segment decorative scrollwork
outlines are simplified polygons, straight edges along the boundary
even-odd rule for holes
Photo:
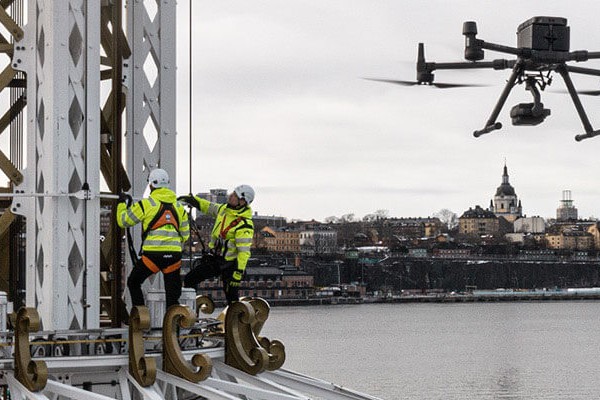
[[[265,323],[268,318],[270,311],[270,307],[267,301],[259,297],[256,297],[246,300],[251,304],[255,311],[256,316],[255,321],[252,325],[252,329],[254,334],[258,339],[259,344],[269,352],[269,362],[265,369],[272,371],[278,369],[284,364],[286,355],[285,354],[285,345],[280,341],[276,340],[270,341],[268,338],[259,336]]]
[[[272,371],[278,369],[282,367],[284,363],[286,358],[285,347],[281,341],[277,340],[270,341],[267,337],[259,337],[258,340],[261,346],[266,349],[268,353],[269,359],[268,365],[266,367],[267,370]]]
[[[252,328],[253,324],[256,324],[256,314],[255,310],[251,304],[244,301],[235,302],[229,306],[225,315],[225,334],[226,338],[225,347],[225,363],[249,374],[254,375],[264,371],[268,365],[269,361],[269,356],[267,352],[258,342]]]
[[[254,309],[255,313],[255,319],[252,325],[252,329],[254,333],[257,338],[259,336],[265,323],[269,316],[270,311],[270,307],[267,301],[261,298],[257,297],[253,297],[243,300],[250,303]]]
[[[129,372],[140,385],[147,387],[154,384],[156,377],[156,363],[155,358],[145,357],[143,337],[143,332],[150,328],[150,316],[148,307],[144,306],[133,306],[129,318]]]
[[[204,314],[211,314],[213,313],[215,309],[215,305],[213,301],[210,297],[204,295],[200,295],[196,297],[196,308],[198,312],[198,315],[201,311]]]
[[[189,364],[182,355],[177,336],[177,329],[176,324],[183,328],[188,328],[192,327],[195,321],[195,316],[193,312],[189,307],[181,305],[173,305],[168,309],[163,322],[163,370],[168,373],[185,379],[191,382],[196,383],[206,379],[211,374],[212,368],[212,361],[209,356],[202,354],[195,354],[191,361],[193,366],[197,368],[196,372],[190,368]]]
[[[48,370],[45,362],[41,360],[31,360],[30,351],[29,333],[39,331],[40,323],[39,315],[35,308],[28,308],[22,307],[17,314],[15,328],[15,376],[27,389],[33,392],[38,392],[45,388],[48,376]]]

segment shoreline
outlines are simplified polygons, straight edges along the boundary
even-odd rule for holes
[[[422,303],[463,303],[486,302],[519,302],[542,301],[573,301],[600,300],[600,293],[564,293],[542,292],[513,292],[509,294],[504,293],[479,295],[465,294],[399,296],[386,298],[376,297],[331,297],[300,299],[265,299],[271,307],[295,306],[349,305],[366,304]],[[216,301],[215,306],[223,306],[226,304]]]

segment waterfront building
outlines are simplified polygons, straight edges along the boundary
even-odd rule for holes
[[[570,231],[565,231],[563,234],[563,249],[580,250],[588,250],[593,249],[594,243],[594,239],[592,235],[586,231],[578,230],[574,230]]]
[[[543,218],[538,216],[534,217],[525,217],[516,219],[513,224],[515,233],[528,233],[539,234],[545,232],[545,222]]]
[[[546,246],[550,249],[559,249],[563,248],[563,236],[561,232],[557,233],[551,232],[553,233],[546,233],[545,240],[546,238]]]
[[[471,208],[463,213],[463,214],[459,219],[459,235],[491,235],[499,233],[500,229],[500,225],[499,220],[493,212],[482,208],[477,204],[475,208]]]
[[[228,194],[226,189],[209,189],[211,190],[207,193],[198,193],[197,196],[201,198],[203,198],[211,202],[216,203],[222,204],[227,202]]]
[[[410,248],[412,249],[408,249],[408,255],[409,257],[413,257],[424,258],[428,256],[428,253],[426,248]]]
[[[391,218],[385,221],[386,224],[394,237],[399,238],[404,238],[408,239],[426,237],[435,237],[441,233],[443,225],[439,218],[430,218],[432,217],[424,218],[419,217],[415,218]]]
[[[241,297],[247,296],[252,297],[260,297],[268,301],[280,299],[305,299],[313,296],[314,292],[314,277],[300,270],[296,266],[284,265],[279,267],[259,266],[247,266],[244,278],[240,284],[240,288],[239,293]],[[217,277],[213,279],[208,279],[200,283],[197,293],[207,295],[217,301],[225,301],[225,296],[222,289],[222,281]]]
[[[593,233],[598,230],[596,222],[578,221],[570,224],[564,223],[558,223],[550,227],[547,232],[545,237],[548,248],[555,249],[582,250],[589,250],[594,248],[596,238]]]
[[[256,236],[255,246],[258,248],[264,249],[268,251],[280,253],[300,253],[300,232],[289,228],[274,228],[267,226],[254,235]]]
[[[337,251],[337,232],[328,226],[320,224],[315,224],[313,225],[309,225],[305,230],[300,231],[299,238],[300,250],[302,254],[310,256],[317,255],[335,254]]]
[[[271,216],[265,215],[261,215],[255,212],[252,219],[253,219],[255,230],[259,230],[266,226],[277,228],[283,228],[288,226],[287,221],[285,217],[279,216],[269,215]]]
[[[469,258],[471,255],[471,249],[465,248],[437,248],[433,250],[433,256],[436,258],[448,258],[446,259]]]
[[[502,183],[497,189],[493,199],[490,202],[490,210],[498,217],[504,217],[508,222],[513,222],[522,216],[522,207],[521,202],[518,198],[515,190],[509,182],[509,177],[506,164],[505,163],[502,178]]]
[[[596,249],[600,249],[600,224],[599,222],[595,222],[588,227],[587,232],[591,234],[593,238],[594,242],[594,248]]]

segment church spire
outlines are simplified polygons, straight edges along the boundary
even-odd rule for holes
[[[512,221],[522,215],[522,211],[521,202],[518,198],[513,187],[509,182],[508,167],[507,169],[506,158],[504,162],[502,181],[501,185],[497,188],[493,203],[494,203],[494,212],[497,216],[501,216],[510,221]]]

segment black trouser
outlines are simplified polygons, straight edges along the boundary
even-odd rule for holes
[[[231,287],[229,283],[232,277],[233,272],[237,269],[237,261],[227,261],[222,257],[209,254],[205,254],[199,259],[195,261],[190,271],[184,278],[184,286],[190,288],[195,288],[203,280],[220,276],[223,283],[223,290],[225,294],[228,306],[235,301],[239,301],[239,287]]]
[[[144,281],[155,272],[156,267],[163,272],[166,296],[166,304],[167,308],[172,305],[179,304],[179,299],[181,295],[181,288],[180,267],[174,270],[166,273],[163,271],[169,271],[169,267],[181,262],[181,252],[157,252],[155,253],[145,252],[142,259],[135,265],[130,274],[127,281],[127,285],[130,292],[133,306],[141,305],[145,305],[141,286]]]

